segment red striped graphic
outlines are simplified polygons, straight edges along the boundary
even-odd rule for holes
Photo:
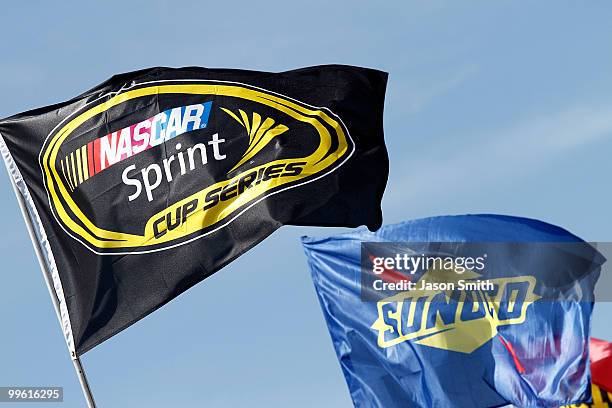
[[[95,139],[94,142],[94,166],[95,174],[99,173],[101,171],[100,160],[100,139]]]
[[[91,177],[95,175],[94,165],[93,154],[93,142],[89,142],[87,146],[87,159],[88,163],[89,177]]]

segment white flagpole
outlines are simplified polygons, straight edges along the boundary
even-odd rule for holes
[[[74,367],[77,373],[82,390],[87,402],[88,408],[96,408],[96,405],[84,370],[81,363],[80,358],[77,357],[72,359]]]
[[[44,259],[38,239],[36,237],[33,225],[27,209],[26,204],[22,195],[9,172],[9,177],[14,190],[33,245],[40,266],[56,312],[61,322],[59,301],[49,278],[50,275],[47,264]],[[77,374],[83,393],[87,401],[88,408],[96,408],[95,402],[81,362],[76,352],[71,351],[71,356],[75,370]]]

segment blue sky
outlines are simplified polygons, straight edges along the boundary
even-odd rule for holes
[[[278,71],[326,63],[341,63],[378,68],[390,73],[385,116],[386,141],[390,152],[391,172],[383,204],[385,223],[440,214],[498,213],[533,217],[562,226],[590,241],[611,241],[612,107],[612,4],[603,1],[583,2],[558,1],[522,2],[411,2],[311,1],[290,6],[289,2],[144,2],[108,1],[85,7],[83,2],[4,2],[0,30],[0,117],[70,98],[119,72],[160,65],[173,66],[192,65]],[[347,407],[351,404],[309,276],[298,239],[303,234],[327,235],[339,230],[285,227],[235,262],[147,318],[83,356],[98,404],[103,407],[286,407]],[[0,289],[0,385],[52,385],[65,387],[65,407],[81,407],[84,402],[49,298],[5,171],[0,173],[0,207],[5,234],[0,235],[0,255],[4,259]],[[598,304],[594,317],[594,335],[612,340],[611,304]]]

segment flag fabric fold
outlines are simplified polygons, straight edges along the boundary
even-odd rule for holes
[[[612,393],[608,392],[604,389],[592,382],[591,387],[591,394],[592,396],[591,400],[579,403],[568,405],[562,408],[608,408],[612,407]]]
[[[591,390],[592,398],[581,403],[569,405],[563,408],[608,408],[612,407],[612,394],[611,390],[612,368],[612,344],[607,341],[591,337],[589,344],[589,355],[591,371]]]

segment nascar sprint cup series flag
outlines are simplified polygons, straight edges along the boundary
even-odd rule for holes
[[[588,349],[594,286],[605,260],[596,249],[565,230],[539,221],[505,216],[480,215],[427,218],[384,227],[372,234],[364,230],[324,239],[303,237],[303,242],[318,297],[355,407],[494,407],[513,404],[519,407],[554,407],[591,400]]]
[[[235,259],[284,224],[378,228],[381,224],[380,202],[388,175],[388,161],[383,139],[382,116],[387,74],[376,70],[345,66],[320,66],[279,73],[197,68],[155,68],[118,75],[72,100],[19,114],[0,121],[1,149],[10,174],[24,200],[60,304],[62,325],[70,349],[80,355],[133,323]]]

